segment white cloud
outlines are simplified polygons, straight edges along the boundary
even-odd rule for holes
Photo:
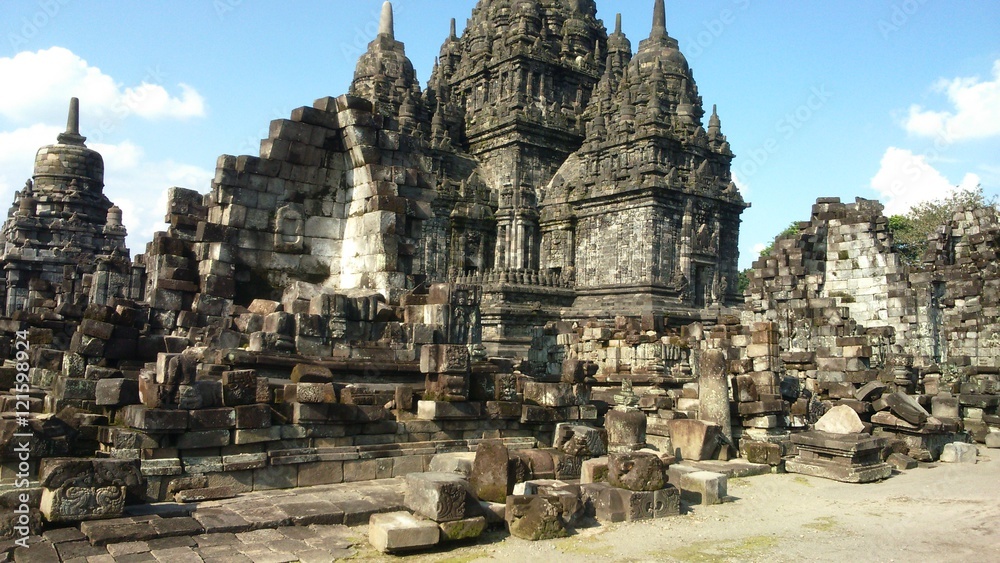
[[[964,140],[985,138],[1000,135],[1000,59],[994,62],[992,81],[983,81],[978,77],[962,77],[951,79],[941,79],[934,87],[935,91],[946,94],[953,108],[945,111],[935,111],[926,109],[919,105],[912,105],[903,125],[909,133],[919,136],[940,138],[950,143]]]
[[[32,175],[33,165],[36,150],[42,146],[54,143],[58,134],[62,129],[52,126],[38,124],[8,132],[0,132],[0,199],[0,204],[6,205],[15,190],[19,190]]]
[[[753,251],[755,256],[758,255],[765,250],[768,246],[768,244],[762,243],[758,243],[753,246]]]
[[[137,86],[125,86],[69,50],[59,46],[34,52],[21,52],[12,57],[0,58],[0,83],[6,86],[0,89],[0,114],[15,123],[24,124],[39,122],[58,123],[65,119],[68,96],[79,97],[85,113],[101,122],[109,120],[119,122],[134,114],[147,119],[200,117],[205,115],[205,103],[203,98],[191,85],[179,84],[180,96],[171,95],[160,83],[162,79],[155,70],[150,70]]]
[[[882,158],[880,171],[871,179],[871,187],[879,193],[887,215],[904,214],[912,207],[922,202],[942,199],[958,191],[975,189],[980,182],[980,177],[970,172],[956,185],[928,163],[925,156],[915,154],[908,150],[890,147]]]
[[[128,243],[133,255],[141,253],[155,231],[165,229],[166,192],[169,187],[180,186],[206,192],[214,175],[212,171],[170,160],[156,160],[146,155],[143,149],[128,139],[104,143],[125,119],[132,117],[151,119],[199,117],[205,115],[205,104],[201,95],[192,87],[180,83],[180,95],[172,95],[160,84],[163,78],[152,71],[136,86],[125,86],[67,49],[54,47],[36,52],[24,52],[0,60],[0,111],[0,115],[19,128],[0,132],[0,205],[5,207],[33,172],[33,159],[38,148],[55,143],[58,134],[64,130],[69,97],[75,96],[81,99],[82,133],[90,138],[88,146],[102,154],[105,162],[105,195],[123,210],[123,219],[129,234]]]

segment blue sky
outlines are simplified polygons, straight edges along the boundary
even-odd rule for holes
[[[752,208],[745,213],[741,237],[741,266],[749,265],[759,248],[792,221],[807,220],[816,197],[877,198],[899,213],[920,200],[943,197],[956,185],[982,185],[989,195],[1000,191],[1000,2],[925,0],[707,0],[679,2],[667,0],[668,28],[688,58],[708,110],[716,103],[737,158],[733,168]],[[155,230],[163,230],[163,191],[174,184],[207,192],[220,154],[256,154],[269,122],[326,95],[338,95],[347,91],[356,60],[376,32],[381,0],[263,2],[258,0],[89,1],[83,0],[5,0],[0,3],[0,197],[7,201],[30,175],[34,151],[63,128],[68,97],[81,97],[83,135],[106,156],[106,193],[124,209],[133,254],[141,252]],[[474,0],[400,0],[396,2],[396,37],[404,42],[421,80],[426,80],[453,16],[461,33]],[[598,1],[599,15],[611,27],[617,11],[623,12],[624,30],[636,48],[651,26],[653,0]]]

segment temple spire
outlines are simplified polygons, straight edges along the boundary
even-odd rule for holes
[[[616,14],[616,19],[615,34],[618,35],[622,34],[622,16],[621,12]]]
[[[656,39],[664,37],[667,35],[666,23],[665,4],[665,0],[655,0],[653,26],[650,38]]]
[[[79,130],[79,98],[73,97],[70,101],[68,114],[66,131],[58,136],[58,142],[63,144],[84,145],[86,138],[80,135]]]
[[[452,39],[456,39],[458,38],[457,33],[457,28],[456,19],[452,17],[450,24],[450,38]]]
[[[379,31],[379,35],[385,35],[392,39],[395,39],[394,34],[394,23],[393,8],[391,2],[387,0],[382,7]]]
[[[710,137],[715,137],[721,135],[721,121],[717,111],[717,105],[713,105],[712,115],[711,115],[709,123],[708,133]]]

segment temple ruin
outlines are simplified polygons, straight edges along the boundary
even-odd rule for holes
[[[723,502],[727,476],[790,471],[851,482],[874,482],[924,461],[975,459],[974,443],[1000,448],[1000,223],[993,209],[963,210],[936,231],[927,256],[914,267],[900,261],[879,202],[820,199],[795,234],[777,239],[773,253],[755,262],[746,294],[738,292],[739,217],[747,207],[730,174],[733,155],[714,105],[709,118],[686,59],[667,30],[664,0],[654,0],[651,34],[634,51],[618,20],[609,34],[593,0],[481,0],[459,36],[455,20],[424,88],[394,31],[392,6],[385,2],[378,34],[360,59],[348,95],[321,98],[272,123],[258,155],[220,156],[209,191],[171,187],[164,229],[134,258],[126,247],[121,210],[104,196],[104,162],[79,133],[79,101],[71,101],[67,131],[38,151],[32,178],[16,196],[3,228],[4,309],[0,324],[2,405],[1,535],[11,540],[55,526],[76,526],[91,545],[114,544],[126,528],[133,539],[314,524],[368,525],[372,545],[388,553],[473,537],[495,524],[529,540],[561,537],[588,516],[607,523],[678,515],[683,504]],[[318,501],[286,517],[238,501],[242,493],[356,482],[364,500]],[[28,524],[14,514],[22,480],[31,485]],[[173,510],[149,520],[133,508],[148,503],[169,503]]]

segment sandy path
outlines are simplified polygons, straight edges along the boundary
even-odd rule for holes
[[[981,450],[997,458],[996,462],[981,454],[978,465],[935,464],[903,473],[879,484],[853,485],[797,475],[770,475],[729,481],[729,493],[738,500],[722,505],[694,508],[685,516],[645,522],[582,529],[572,538],[543,542],[529,542],[499,534],[484,536],[477,545],[403,558],[387,558],[367,549],[358,555],[360,559],[426,562],[468,563],[482,561],[522,562],[527,561],[567,562],[730,561],[905,561],[978,562],[1000,561],[1000,451]]]

